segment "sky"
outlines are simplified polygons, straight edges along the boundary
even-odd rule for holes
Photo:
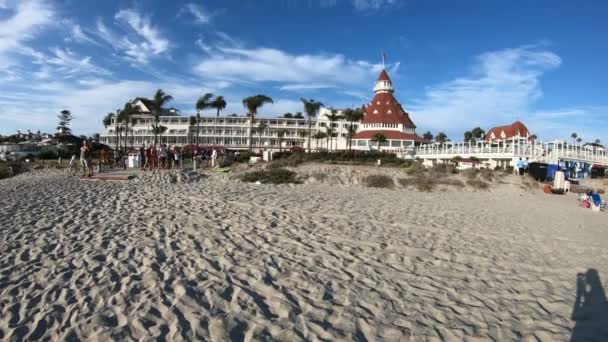
[[[244,114],[242,98],[261,93],[274,98],[274,105],[265,106],[260,114],[269,117],[302,110],[301,98],[313,98],[332,108],[358,107],[372,99],[374,82],[383,66],[381,54],[386,53],[385,65],[395,86],[395,95],[417,126],[417,133],[443,131],[453,140],[461,140],[464,131],[479,126],[486,129],[520,120],[543,140],[568,139],[573,131],[587,141],[598,139],[608,143],[608,20],[608,1],[597,1],[375,0],[218,0],[188,1],[140,0],[0,0],[0,135],[22,130],[55,132],[58,113],[65,108],[73,113],[72,130],[79,135],[102,131],[102,117],[137,96],[150,97],[160,87],[176,99],[170,104],[186,115],[194,114],[195,99],[207,92],[224,96],[229,104],[224,113]]]

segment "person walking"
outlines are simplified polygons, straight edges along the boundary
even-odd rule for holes
[[[83,176],[81,177],[91,177],[92,175],[92,166],[90,165],[91,157],[90,149],[89,149],[87,141],[85,140],[80,150],[80,160],[83,170]]]
[[[520,176],[523,176],[524,174],[524,169],[525,165],[523,160],[521,159],[523,158],[519,158],[518,163],[517,161],[517,166],[519,173]]]
[[[146,150],[144,145],[143,143],[139,149],[139,165],[141,170],[144,170],[145,166],[146,158]]]
[[[76,161],[77,157],[76,154],[73,154],[69,163],[69,174],[70,176],[74,176],[76,172],[77,167],[76,166]]]

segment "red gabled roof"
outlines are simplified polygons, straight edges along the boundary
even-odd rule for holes
[[[388,74],[385,69],[383,69],[380,74],[377,80],[378,81],[387,81],[392,83],[392,82],[389,77]]]
[[[410,118],[408,113],[404,111],[402,107],[391,93],[381,92],[376,95],[368,106],[364,107],[364,115],[361,122],[365,124],[370,123],[402,124],[408,128],[414,128],[416,127]]]
[[[353,136],[353,139],[372,139],[375,134],[380,133],[384,135],[388,140],[410,140],[418,142],[424,142],[425,140],[421,137],[415,134],[396,131],[386,130],[364,130],[366,131],[361,131],[357,133]]]
[[[530,134],[528,129],[521,121],[517,121],[512,124],[504,126],[500,126],[492,128],[484,135],[484,140],[492,140],[491,136],[493,132],[495,136],[494,140],[510,139],[510,138],[518,136],[524,137],[528,137]],[[505,132],[505,137],[501,137],[501,132]]]

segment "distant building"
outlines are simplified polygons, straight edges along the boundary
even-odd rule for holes
[[[494,141],[507,140],[511,140],[514,138],[517,140],[529,140],[531,135],[527,127],[523,123],[519,121],[515,121],[512,125],[500,126],[492,128],[484,135],[484,140],[489,142]]]
[[[380,144],[380,150],[394,150],[406,147],[412,147],[416,144],[421,143],[425,140],[417,135],[415,131],[416,127],[407,113],[393,95],[394,91],[393,84],[388,75],[386,70],[382,70],[377,80],[374,88],[375,96],[369,104],[363,107],[364,115],[359,129],[353,138],[353,148],[360,149],[377,149],[378,143],[373,141],[375,134],[381,134],[385,136],[386,142]]]

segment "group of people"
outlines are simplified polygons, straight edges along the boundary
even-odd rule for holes
[[[166,169],[172,169],[181,167],[182,156],[182,152],[174,146],[169,147],[165,144],[161,144],[156,148],[151,144],[147,149],[143,143],[138,151],[138,163],[141,170]]]

